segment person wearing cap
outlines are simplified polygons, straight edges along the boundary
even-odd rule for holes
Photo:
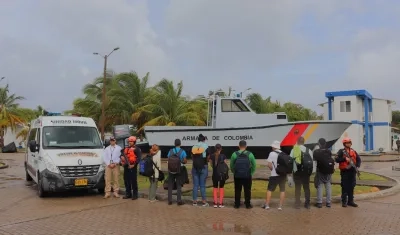
[[[331,208],[331,201],[332,191],[331,186],[332,174],[323,173],[325,165],[322,163],[326,162],[330,162],[327,160],[333,161],[331,149],[326,148],[326,141],[323,137],[318,140],[318,149],[314,150],[313,155],[315,161],[317,165],[316,168],[316,172],[314,180],[314,184],[317,190],[317,194],[316,207],[318,208],[322,208],[323,186],[325,187],[326,199],[326,207]],[[334,165],[333,163],[331,167],[333,172]]]
[[[354,189],[356,185],[356,176],[358,169],[361,165],[361,158],[355,150],[351,148],[352,142],[350,138],[346,137],[342,141],[344,148],[338,151],[337,156],[335,160],[339,165],[341,180],[342,193],[341,195],[342,203],[342,207],[346,207],[348,206],[355,207],[359,207],[354,201]]]
[[[114,137],[110,137],[110,145],[104,149],[104,157],[103,159],[106,166],[105,173],[105,194],[104,198],[109,198],[111,194],[111,184],[113,189],[114,195],[115,197],[119,198],[119,184],[120,166],[119,168],[121,152],[122,148],[118,145],[116,144],[116,140]]]
[[[235,197],[234,208],[237,209],[240,207],[240,203],[242,191],[243,187],[245,200],[245,205],[247,209],[251,209],[253,207],[251,203],[251,198],[252,176],[254,175],[256,168],[256,163],[254,155],[250,152],[245,149],[247,149],[247,145],[246,141],[242,140],[239,143],[239,150],[235,152],[231,155],[230,168],[234,175],[234,185]]]
[[[279,141],[275,141],[271,144],[272,150],[269,155],[267,160],[268,164],[268,168],[271,170],[271,174],[268,181],[266,200],[264,207],[264,209],[268,210],[270,208],[269,205],[272,194],[275,190],[278,185],[279,185],[280,195],[280,201],[279,205],[278,210],[282,210],[282,208],[285,198],[285,191],[286,175],[279,175],[277,174],[275,169],[278,164],[278,155],[282,152],[280,149],[280,143]]]
[[[300,210],[300,204],[301,188],[302,186],[304,191],[305,197],[305,201],[304,206],[306,209],[310,209],[310,176],[309,172],[304,171],[304,167],[303,160],[305,154],[309,155],[310,159],[313,159],[312,155],[312,151],[308,148],[304,146],[305,142],[304,137],[300,136],[297,141],[297,144],[293,146],[290,155],[294,160],[293,171],[293,177],[295,184],[295,208]]]
[[[136,142],[136,137],[131,135],[128,139],[129,146],[124,149],[121,158],[121,163],[124,167],[124,182],[126,190],[126,195],[122,199],[127,199],[132,198],[130,199],[134,200],[138,199],[138,191],[137,170],[137,166],[141,158],[142,152],[141,154],[141,149],[135,146]]]

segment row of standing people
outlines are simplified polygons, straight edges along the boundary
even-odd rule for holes
[[[322,190],[325,185],[327,198],[325,206],[330,207],[331,199],[331,185],[332,173],[326,171],[326,163],[333,164],[328,159],[332,159],[331,151],[325,147],[326,143],[324,139],[319,139],[319,149],[312,152],[304,146],[304,138],[300,137],[290,154],[290,158],[293,159],[293,173],[279,175],[276,169],[280,164],[280,144],[278,140],[271,144],[273,150],[268,157],[268,166],[271,171],[266,196],[265,209],[269,209],[269,204],[272,193],[279,185],[280,195],[280,204],[279,209],[281,209],[285,198],[285,191],[286,179],[291,186],[294,180],[295,190],[295,207],[300,208],[301,187],[303,187],[305,198],[304,206],[310,209],[310,178],[312,171],[304,169],[304,158],[311,158],[317,162],[316,173],[314,183],[317,190],[317,207],[322,208]],[[193,146],[191,155],[193,160],[192,176],[193,184],[193,205],[198,206],[198,189],[200,189],[201,202],[204,207],[209,206],[206,199],[206,180],[208,176],[208,164],[210,163],[212,167],[213,195],[214,207],[224,207],[224,185],[228,177],[227,157],[221,153],[222,147],[219,143],[215,147],[215,151],[212,155],[208,146],[205,142],[205,137],[200,134],[198,138],[198,143]],[[136,138],[132,136],[128,138],[129,146],[123,150],[117,145],[114,138],[110,137],[110,145],[105,150],[104,161],[107,166],[105,174],[106,185],[105,192],[105,198],[111,197],[111,184],[113,180],[114,197],[118,197],[119,186],[118,181],[120,163],[124,168],[124,180],[126,192],[124,199],[130,198],[134,200],[138,198],[137,167],[139,163],[141,154],[140,148],[135,147]],[[239,150],[232,154],[230,162],[230,169],[234,174],[235,196],[234,208],[239,208],[242,189],[244,190],[246,208],[252,208],[251,201],[251,195],[252,177],[257,169],[254,155],[246,150],[247,146],[246,141],[239,141]],[[342,197],[342,206],[358,206],[354,202],[354,191],[357,170],[360,166],[361,162],[359,155],[351,147],[351,139],[345,138],[343,142],[344,148],[339,151],[335,160],[339,165],[341,177]],[[187,154],[181,147],[181,140],[175,139],[175,147],[168,152],[168,203],[172,205],[172,191],[176,186],[177,194],[177,205],[183,205],[181,188],[184,180],[180,169],[184,168],[187,161]],[[161,153],[157,145],[153,145],[150,154],[153,163],[154,175],[150,177],[149,200],[156,201],[157,183],[164,178],[161,168]],[[175,165],[179,162],[179,168]]]
[[[301,188],[303,188],[305,200],[304,201],[304,207],[310,209],[310,180],[313,170],[313,161],[316,161],[316,172],[314,180],[314,185],[317,190],[317,200],[315,206],[322,209],[323,195],[323,189],[325,186],[326,202],[326,207],[331,208],[332,187],[332,175],[335,170],[335,162],[339,164],[341,180],[341,195],[342,207],[352,206],[353,207],[359,207],[354,201],[354,189],[356,185],[356,175],[361,164],[361,160],[357,152],[351,148],[352,143],[350,138],[344,138],[342,142],[344,147],[337,152],[337,156],[333,159],[331,150],[326,147],[326,140],[322,138],[318,141],[318,149],[312,151],[304,145],[305,141],[303,137],[299,137],[289,156],[288,156],[280,150],[280,141],[274,141],[271,146],[273,151],[269,154],[268,161],[268,166],[271,170],[271,174],[268,185],[266,199],[264,209],[270,209],[269,205],[272,193],[279,185],[280,195],[280,202],[277,210],[282,210],[285,198],[285,186],[287,181],[289,186],[295,185],[295,208],[299,209],[301,206]],[[284,167],[279,170],[279,165],[288,165],[291,167]],[[285,158],[288,159],[285,164]]]

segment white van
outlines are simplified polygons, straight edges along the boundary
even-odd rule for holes
[[[37,119],[32,121],[27,139],[27,148],[25,161],[26,181],[35,181],[37,184],[39,197],[43,197],[49,192],[53,192],[62,191],[70,189],[98,189],[99,193],[104,193],[104,176],[105,166],[103,163],[103,145],[98,130],[94,121],[90,118],[71,116],[41,116]]]

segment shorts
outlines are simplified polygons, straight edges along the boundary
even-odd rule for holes
[[[285,192],[286,176],[271,176],[270,178],[269,176],[269,181],[267,189],[269,191],[274,192],[277,186],[279,185],[279,188],[280,192]]]

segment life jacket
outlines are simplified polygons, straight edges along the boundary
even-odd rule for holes
[[[343,151],[343,158],[350,156],[353,161],[354,164],[356,164],[356,159],[357,153],[356,155],[355,149],[354,151],[351,147],[348,151],[345,147],[342,151]],[[346,170],[350,168],[350,163],[346,161],[342,162],[340,162],[339,165],[339,169],[342,170]],[[347,151],[347,155],[346,153]]]
[[[128,159],[130,165],[135,164],[137,161],[137,157],[135,153],[135,151],[136,147],[128,147],[124,149],[124,152],[126,156]],[[122,165],[125,165],[126,164],[125,157],[122,157],[121,160]]]

